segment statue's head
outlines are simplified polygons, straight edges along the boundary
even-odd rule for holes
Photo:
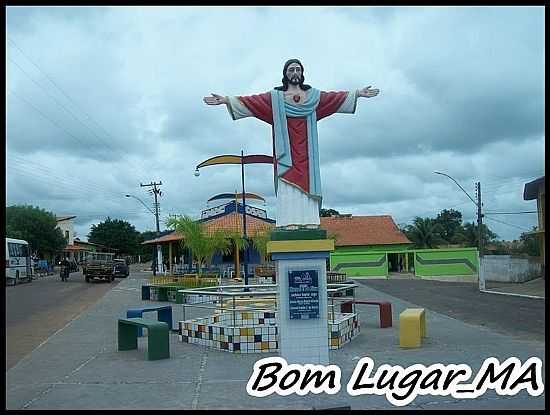
[[[289,84],[297,85],[303,90],[307,90],[312,87],[304,84],[304,69],[302,63],[297,59],[289,59],[285,64],[283,70],[283,76],[282,81],[283,85],[274,89],[286,91]]]

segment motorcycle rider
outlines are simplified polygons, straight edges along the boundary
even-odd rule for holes
[[[69,276],[69,267],[70,265],[68,260],[66,259],[68,258],[63,258],[61,262],[61,267],[60,274],[62,281],[65,281]]]

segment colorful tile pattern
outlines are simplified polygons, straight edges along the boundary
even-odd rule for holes
[[[329,321],[328,327],[329,349],[338,349],[350,341],[359,334],[360,329],[359,316],[355,313],[347,313],[341,314],[339,313],[334,316],[334,321]]]
[[[179,340],[188,343],[197,344],[235,353],[247,353],[278,352],[278,330],[275,312],[266,310],[245,312],[241,311],[230,312],[203,318],[178,322],[179,332]],[[347,314],[337,314],[334,321],[329,321],[328,333],[329,349],[338,349],[359,334],[360,327],[358,315],[353,313]]]

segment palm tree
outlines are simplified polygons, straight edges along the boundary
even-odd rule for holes
[[[436,248],[437,245],[444,242],[440,235],[442,230],[440,225],[433,219],[427,218],[416,217],[412,225],[408,225],[405,229],[406,236],[414,243],[416,248]]]
[[[232,231],[228,232],[225,232],[225,237],[229,241],[233,248],[234,255],[235,271],[235,277],[238,278],[240,277],[240,270],[239,255],[240,251],[246,249],[248,246],[248,241],[242,236],[240,232]]]
[[[269,257],[267,250],[267,245],[270,240],[271,242],[271,236],[272,230],[268,229],[257,233],[251,238],[254,246],[260,255],[261,259],[263,264],[268,261]]]
[[[203,264],[210,264],[215,253],[220,252],[226,255],[230,250],[230,243],[225,232],[218,230],[211,233],[206,232],[202,224],[187,216],[176,218],[171,218],[165,223],[174,229],[184,237],[182,245],[191,249],[194,258],[197,262],[199,276],[202,272],[202,268]]]

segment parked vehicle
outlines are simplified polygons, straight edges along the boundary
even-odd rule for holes
[[[125,259],[114,259],[114,274],[115,276],[128,277],[129,275],[129,267]]]
[[[89,282],[94,279],[104,279],[110,282],[114,281],[115,276],[114,273],[115,268],[114,259],[114,253],[88,252],[83,265],[83,272],[86,282]]]
[[[5,262],[6,268],[6,284],[9,280],[13,281],[13,285],[19,284],[21,280],[25,280],[28,282],[32,282],[32,273],[31,260],[29,250],[29,245],[27,241],[10,238],[6,238],[6,258]]]

